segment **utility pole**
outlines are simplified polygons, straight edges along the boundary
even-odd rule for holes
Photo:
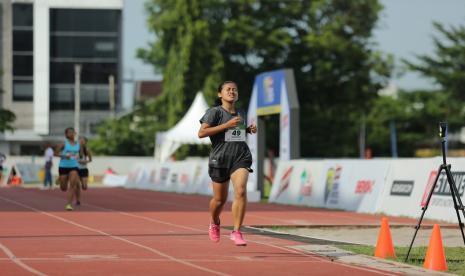
[[[109,101],[111,118],[114,119],[116,116],[115,97],[115,79],[113,75],[110,75],[109,78]]]
[[[80,101],[80,87],[81,79],[80,81],[81,69],[81,65],[77,64],[76,63],[74,67],[75,73],[75,79],[74,96],[74,100],[75,104],[74,109],[74,128],[76,133],[79,133],[80,117],[80,106],[81,108]]]
[[[365,115],[362,115],[360,128],[359,137],[359,156],[362,160],[363,159],[365,158],[366,142],[366,126]]]

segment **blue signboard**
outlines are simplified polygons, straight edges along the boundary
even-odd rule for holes
[[[284,70],[278,70],[276,71],[272,71],[260,74],[256,77],[255,82],[257,86],[257,115],[277,114],[281,112],[281,102],[282,84],[285,79]]]

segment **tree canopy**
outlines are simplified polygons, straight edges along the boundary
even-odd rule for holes
[[[459,132],[465,118],[465,93],[464,89],[465,85],[465,26],[453,26],[447,27],[435,21],[433,25],[437,32],[433,38],[434,50],[434,55],[418,55],[415,61],[403,60],[409,70],[417,72],[435,82],[438,87],[423,91],[401,91],[397,97],[381,97],[377,99],[367,119],[368,129],[367,143],[377,155],[389,155],[390,149],[389,122],[395,122],[398,138],[399,156],[413,156],[418,148],[437,148],[439,143],[437,135],[439,121],[448,121],[450,132]],[[457,144],[457,141],[452,141],[451,145]]]
[[[140,116],[162,118],[161,112],[166,112],[166,126],[156,121],[151,130],[171,126],[182,117],[198,91],[203,91],[211,104],[215,100],[217,85],[225,80],[233,80],[238,83],[240,94],[240,106],[247,107],[255,75],[262,72],[282,68],[290,68],[294,70],[301,109],[301,141],[302,155],[308,157],[343,156],[354,156],[358,154],[357,142],[361,116],[369,112],[378,90],[386,85],[392,69],[392,59],[378,51],[371,37],[382,7],[378,1],[366,0],[267,1],[263,0],[239,0],[235,1],[217,0],[149,0],[146,5],[149,16],[149,28],[157,37],[147,48],[139,50],[138,56],[163,74],[163,95],[154,102],[145,104],[163,106],[163,109],[149,108]],[[154,132],[140,133],[149,136],[153,141]],[[155,122],[147,119],[147,123]]]
[[[447,27],[440,23],[434,22],[433,24],[438,34],[433,37],[433,41],[435,52],[434,56],[426,55],[421,55],[417,56],[418,61],[416,62],[406,60],[404,61],[410,70],[416,71],[425,76],[431,79],[440,86],[442,91],[449,94],[457,100],[465,101],[465,25]]]
[[[3,132],[7,130],[14,130],[14,128],[12,124],[15,121],[16,117],[14,113],[6,109],[0,109],[0,132]]]

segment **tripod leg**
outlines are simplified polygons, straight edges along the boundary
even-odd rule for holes
[[[461,199],[460,194],[455,183],[455,181],[452,176],[452,174],[450,170],[450,165],[448,165],[446,173],[447,171],[448,173],[448,180],[450,177],[451,181],[449,184],[452,184],[451,191],[453,190],[455,194],[455,198],[457,199],[458,205],[457,205],[462,212],[462,213],[465,219],[465,208]]]
[[[435,178],[434,183],[431,187],[425,204],[422,208],[422,213],[415,227],[415,231],[408,250],[405,260],[405,262],[407,262],[415,239],[422,222],[423,218],[428,207],[435,188],[440,175],[443,169],[445,168],[444,165],[441,165],[438,170],[438,172]]]
[[[463,204],[461,200],[460,195],[455,184],[452,174],[450,170],[450,166],[447,166],[445,170],[450,188],[451,195],[454,203],[454,207],[456,212],[459,224],[459,226],[462,236],[465,245],[465,236],[463,228],[463,224],[460,216],[459,209],[461,209],[465,218],[465,212],[463,208]]]

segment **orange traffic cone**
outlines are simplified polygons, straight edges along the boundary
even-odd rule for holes
[[[375,252],[375,257],[384,258],[396,258],[395,252],[393,244],[390,230],[387,218],[382,218],[381,224],[381,228],[378,237],[378,239]]]
[[[424,267],[428,269],[440,271],[447,271],[447,264],[445,256],[444,248],[443,247],[441,234],[439,224],[434,224],[434,225],[427,252],[424,263]]]

